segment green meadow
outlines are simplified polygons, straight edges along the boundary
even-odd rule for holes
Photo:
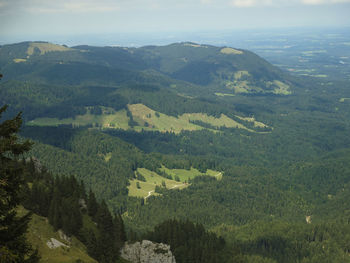
[[[145,178],[145,182],[137,179],[130,180],[130,184],[128,187],[129,192],[128,193],[129,196],[141,197],[146,198],[152,195],[159,195],[153,191],[155,191],[156,186],[164,187],[164,182],[167,189],[183,189],[189,186],[189,180],[199,176],[207,175],[212,176],[220,180],[222,179],[222,173],[212,170],[208,169],[206,173],[202,173],[197,170],[198,169],[192,168],[190,170],[180,169],[169,169],[163,166],[159,169],[167,174],[172,176],[172,180],[161,176],[158,174],[145,168],[138,168],[137,171],[139,173]],[[175,181],[175,177],[179,177],[179,181]]]
[[[25,123],[30,126],[48,126],[71,125],[74,127],[89,126],[92,128],[107,129],[121,129],[125,130],[132,129],[136,131],[143,131],[141,130],[151,131],[170,132],[179,133],[184,130],[193,131],[205,129],[216,132],[216,130],[201,126],[192,122],[199,121],[205,123],[217,128],[223,127],[243,129],[252,132],[256,132],[243,124],[230,118],[224,114],[221,114],[219,118],[202,113],[186,113],[176,117],[157,112],[142,104],[132,104],[127,106],[132,115],[134,121],[138,124],[133,127],[129,126],[129,118],[125,109],[118,111],[114,111],[112,108],[100,107],[103,108],[102,114],[98,115],[92,114],[88,108],[86,115],[78,115],[74,118],[66,118],[62,119],[54,118],[38,118]],[[257,124],[256,127],[265,127],[265,124],[258,122],[254,120],[254,124]],[[241,120],[246,121],[245,118],[237,116]]]

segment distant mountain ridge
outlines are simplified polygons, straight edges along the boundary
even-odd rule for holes
[[[64,76],[63,82],[69,84],[83,84],[89,81],[101,84],[119,85],[132,79],[137,82],[143,78],[149,79],[156,77],[157,79],[163,76],[163,82],[183,81],[197,85],[210,87],[212,91],[224,91],[228,93],[263,94],[280,94],[287,95],[291,93],[291,85],[285,78],[285,73],[250,51],[236,49],[228,47],[218,47],[187,42],[171,44],[166,46],[147,46],[139,48],[78,46],[69,48],[64,46],[43,42],[25,42],[16,44],[2,46],[0,50],[0,67],[4,74],[6,79],[19,78],[24,75],[31,75],[32,79],[55,83]]]

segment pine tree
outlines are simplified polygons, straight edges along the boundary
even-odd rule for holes
[[[102,263],[110,263],[115,262],[119,255],[119,251],[115,251],[114,249],[109,249],[115,247],[115,230],[113,222],[113,218],[109,211],[108,207],[103,200],[97,212],[96,220],[97,218],[97,225],[99,233],[97,241],[98,241],[98,261]]]
[[[115,249],[116,251],[120,251],[126,241],[126,235],[124,225],[122,218],[120,214],[116,214],[114,218],[114,222],[115,240]]]
[[[0,124],[0,262],[38,262],[39,258],[36,251],[33,252],[30,244],[26,241],[25,234],[28,228],[28,224],[30,220],[30,215],[29,213],[21,217],[17,215],[16,209],[20,202],[20,187],[25,184],[23,177],[23,166],[19,160],[22,154],[26,152],[30,149],[31,143],[28,141],[21,142],[17,136],[22,121],[20,112],[14,119],[7,120]],[[0,117],[7,108],[6,106],[0,108]]]
[[[55,231],[56,231],[62,227],[62,221],[60,209],[61,206],[60,201],[60,194],[58,190],[56,188],[54,191],[53,197],[51,201],[48,213],[48,219],[50,224],[54,227]]]
[[[87,206],[88,212],[89,215],[94,218],[96,216],[98,209],[98,204],[94,194],[90,188],[90,190],[88,198]]]

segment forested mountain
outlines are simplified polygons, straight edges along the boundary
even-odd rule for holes
[[[350,92],[346,81],[291,76],[249,51],[227,47],[217,47],[186,42],[162,46],[149,46],[138,48],[81,46],[69,47],[43,42],[26,42],[0,47],[0,70],[4,77],[0,83],[0,104],[10,105],[5,118],[22,110],[25,123],[20,134],[34,142],[33,149],[24,157],[37,159],[58,177],[49,181],[43,177],[36,178],[31,189],[31,195],[49,195],[57,204],[68,205],[68,194],[58,197],[60,185],[73,184],[80,189],[82,181],[86,189],[76,194],[86,196],[87,189],[92,189],[98,201],[106,200],[100,207],[122,217],[128,238],[132,240],[144,238],[169,243],[180,262],[189,262],[194,258],[206,259],[212,262],[349,262],[349,208],[347,202],[350,192],[350,136],[349,102]],[[32,199],[31,210],[45,205],[43,214],[55,221],[46,197]],[[187,235],[182,229],[193,229],[192,236]],[[44,200],[44,205],[35,204],[35,199]],[[187,248],[180,244],[183,239],[189,242]],[[63,227],[62,222],[53,225]]]

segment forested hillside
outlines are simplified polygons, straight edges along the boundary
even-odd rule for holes
[[[73,233],[74,229],[84,229],[84,214],[72,215],[68,218],[60,217],[60,209],[70,210],[71,198],[88,200],[88,213],[98,224],[97,211],[89,213],[89,203],[96,199],[102,212],[116,214],[115,220],[125,223],[127,238],[133,240],[145,238],[170,244],[178,262],[205,262],[276,262],[349,262],[349,230],[350,214],[347,200],[350,195],[350,131],[349,106],[350,90],[346,81],[291,76],[249,51],[227,47],[217,47],[186,42],[162,46],[149,46],[138,48],[79,46],[69,47],[43,42],[26,42],[2,46],[0,50],[0,69],[4,77],[0,83],[0,104],[9,104],[9,109],[4,117],[7,118],[22,110],[25,123],[19,135],[34,141],[32,148],[24,157],[40,161],[55,177],[42,174],[31,177],[26,207],[48,218],[55,228],[61,228],[82,238],[95,259],[100,257],[89,242],[95,240],[89,231]],[[71,185],[75,189],[79,189],[73,197],[66,193],[63,185]],[[78,227],[71,229],[64,224],[71,219]],[[187,236],[183,229],[193,229],[192,236]],[[187,246],[180,245],[183,239],[187,240]],[[90,189],[97,195],[87,194]]]

